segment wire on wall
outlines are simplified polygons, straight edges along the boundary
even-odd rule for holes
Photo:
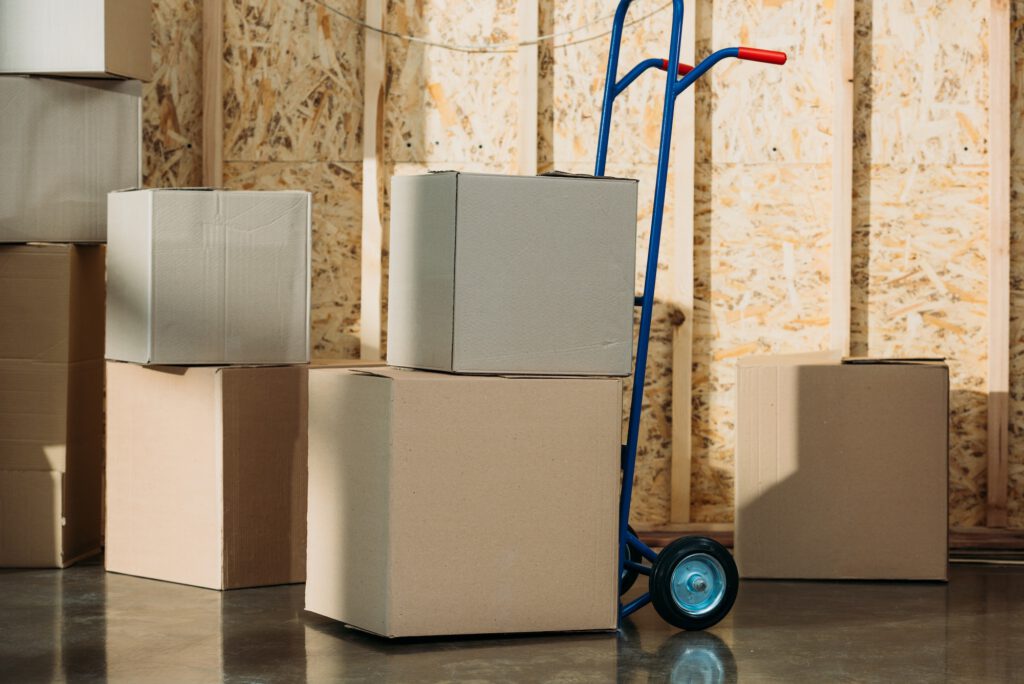
[[[540,36],[528,40],[490,44],[450,44],[432,40],[418,36],[403,34],[372,25],[357,17],[352,16],[330,6],[323,0],[314,0],[316,4],[337,16],[364,29],[392,38],[452,51],[467,53],[515,53],[519,48],[536,45],[578,32],[611,19],[615,13],[606,14],[588,21],[574,28]],[[561,48],[584,43],[604,37],[612,33],[610,28],[599,33],[575,40],[571,40],[551,46],[555,48]],[[673,2],[667,2],[641,16],[626,23],[625,26],[632,26],[648,19],[662,12],[671,6]]]

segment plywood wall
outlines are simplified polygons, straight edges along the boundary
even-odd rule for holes
[[[698,20],[698,54],[738,43],[786,50],[792,58],[784,68],[734,62],[721,65],[697,89],[697,120],[677,123],[676,134],[696,138],[692,464],[692,520],[732,520],[735,362],[745,354],[823,349],[829,341],[834,0],[690,0],[687,11]],[[856,0],[854,227],[851,328],[853,353],[878,356],[941,355],[949,358],[952,374],[950,475],[952,524],[983,523],[986,433],[987,255],[987,0]],[[306,188],[314,193],[313,337],[316,357],[351,357],[359,354],[364,33],[361,0],[223,0],[224,182],[232,188]],[[376,201],[385,226],[384,275],[387,263],[387,178],[444,167],[515,174],[519,137],[516,51],[475,52],[386,37],[384,95],[379,135],[381,196]],[[587,40],[607,28],[614,3],[598,0],[540,0],[540,32],[558,34],[540,49],[537,152],[540,170],[592,171],[608,37]],[[148,185],[195,185],[201,183],[201,0],[154,0],[156,80],[145,88],[145,166]],[[665,231],[637,474],[636,523],[665,523],[670,514],[672,333],[682,314],[670,285],[673,232]],[[514,0],[472,4],[445,0],[387,0],[384,28],[452,46],[502,45],[521,39]],[[664,77],[652,71],[618,103],[607,172],[640,179],[637,288],[642,286]],[[1024,527],[1024,287],[1022,127],[1016,126],[1013,153],[1014,194],[1010,478],[1010,522]],[[627,29],[621,65],[667,53],[667,9],[663,0],[635,0],[630,17],[654,14]],[[1024,113],[1024,0],[1014,0],[1014,122]],[[673,225],[675,201],[670,197],[665,226]]]
[[[145,185],[151,187],[201,186],[202,140],[202,71],[201,48],[202,41],[201,0],[153,0],[153,32],[151,42],[154,79],[143,87],[143,164]]]

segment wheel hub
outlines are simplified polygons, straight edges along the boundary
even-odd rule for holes
[[[680,608],[691,615],[703,615],[714,609],[721,601],[725,593],[726,578],[724,570],[719,562],[713,557],[704,553],[696,553],[682,559],[673,570],[671,584],[672,597]]]

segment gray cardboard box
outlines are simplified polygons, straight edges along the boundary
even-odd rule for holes
[[[492,633],[615,629],[617,622],[617,513],[620,476],[621,380],[617,378],[521,378],[460,375],[391,368],[335,368],[313,366],[309,374],[309,480],[306,609],[363,630],[390,637]]]
[[[943,580],[947,578],[948,368],[940,361],[879,359],[842,359],[837,352],[750,357],[739,362],[738,383],[735,552],[740,575],[749,578]]]
[[[106,238],[106,196],[109,191],[140,185],[141,85],[136,82],[101,80],[65,80],[16,76],[0,76],[0,242],[103,242]]]
[[[631,360],[636,241],[637,182],[633,180],[560,175],[532,177],[444,172],[426,175],[395,177],[392,182],[387,361],[391,365],[465,373],[629,375]]]
[[[195,189],[191,190],[135,190],[109,194],[109,220],[106,358],[145,364],[267,364],[304,363],[309,361],[310,237],[310,194],[302,191],[228,191]]]
[[[111,76],[148,81],[152,76],[152,62],[150,50],[151,22],[151,0],[1,0],[0,5],[0,73],[40,74],[86,77],[104,77]]]

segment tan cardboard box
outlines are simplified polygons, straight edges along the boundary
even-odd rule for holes
[[[741,576],[763,578],[944,580],[947,576],[947,482],[948,368],[939,360],[841,360],[837,353],[754,357],[740,360],[738,380],[735,553]]]
[[[63,567],[98,551],[101,543],[103,436],[103,367],[104,263],[103,246],[53,245],[0,246],[0,566]]]
[[[382,367],[371,369],[312,368],[310,372],[310,461],[306,609],[386,637],[491,633],[615,629],[617,620],[617,516],[620,469],[621,381],[613,378],[514,378],[452,375]]]
[[[444,172],[425,175],[396,177],[392,180],[387,360],[390,365],[455,372],[499,374],[627,376],[631,373],[635,273],[637,180],[580,176],[515,176],[471,173]]]
[[[203,189],[148,189],[109,193],[108,245],[107,359],[147,364],[287,364],[309,362],[310,258],[310,193],[298,191],[230,191]]]
[[[110,571],[218,589],[300,582],[305,578],[306,449],[307,441],[307,366],[227,367],[151,367],[112,362],[107,364],[108,388],[106,515],[106,568]]]
[[[4,0],[0,5],[0,73],[31,74],[88,77],[112,76],[149,81],[152,77],[152,62],[150,48],[151,24],[151,0]]]

